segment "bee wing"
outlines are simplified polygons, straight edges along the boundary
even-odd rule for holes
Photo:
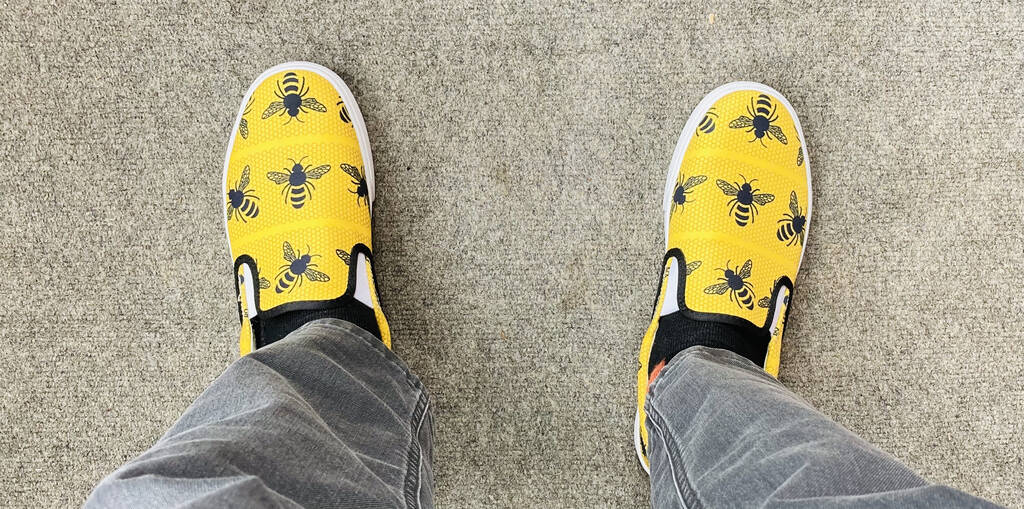
[[[247,121],[245,118],[241,118],[239,125],[239,131],[243,139],[247,139],[249,133],[248,128]]]
[[[348,164],[341,164],[341,169],[347,174],[357,181],[362,179],[362,176],[358,168]]]
[[[307,178],[318,179],[329,171],[330,165],[322,165],[315,168],[306,171]]]
[[[284,109],[284,105],[283,101],[275,101],[271,103],[263,113],[261,117],[262,119],[266,119]]]
[[[708,177],[704,175],[690,176],[681,187],[685,190],[690,189],[706,181]]]
[[[230,201],[228,201],[226,207],[226,215],[230,220],[230,218],[232,214],[232,210],[233,208]]]
[[[291,262],[295,261],[295,254],[291,246],[286,240],[283,244],[283,256],[286,261]]]
[[[730,122],[729,125],[730,128],[747,128],[753,126],[752,119],[748,117],[740,115],[737,119]]]
[[[716,294],[720,295],[726,293],[729,289],[729,285],[724,282],[709,286],[704,289],[704,293],[709,294]]]
[[[247,187],[249,183],[250,173],[250,168],[247,164],[244,168],[240,177],[238,191],[244,191],[246,187]]]
[[[783,144],[788,144],[788,141],[780,126],[775,125],[769,126],[768,132],[779,141]]]
[[[277,184],[283,184],[289,181],[289,175],[286,173],[272,171],[267,173],[267,178]]]
[[[770,299],[768,296],[764,296],[766,297],[762,297],[758,302],[757,305],[762,308],[768,308],[770,304]]]
[[[687,264],[686,266],[685,275],[689,275],[695,271],[695,270],[701,266],[702,262],[700,261],[695,261]]]
[[[789,206],[789,208],[793,216],[798,216],[800,211],[798,203],[797,195],[796,195],[795,191],[791,191]]]
[[[756,194],[752,197],[753,201],[760,205],[765,205],[771,202],[775,199],[774,195],[765,193],[763,194]]]
[[[307,268],[303,274],[307,278],[311,281],[325,282],[330,281],[330,277],[324,273],[311,268]]]
[[[797,166],[802,166],[804,161],[804,153],[802,147],[799,147],[798,151],[797,162]]]
[[[307,98],[302,100],[302,106],[311,110],[319,112],[326,112],[327,110],[326,106],[325,106],[319,102],[314,98]]]
[[[259,280],[259,288],[262,289],[269,289],[271,285],[270,281],[266,278],[262,277]]]
[[[751,276],[752,265],[752,261],[748,259],[740,270],[738,274],[741,278],[745,279]]]
[[[739,191],[736,187],[726,181],[721,179],[717,179],[716,184],[723,192],[725,194],[729,196],[736,196]]]
[[[339,258],[348,266],[351,262],[351,258],[348,252],[345,251],[341,249],[336,249],[336,253]]]

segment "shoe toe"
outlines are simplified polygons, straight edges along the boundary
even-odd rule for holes
[[[810,187],[802,133],[795,112],[781,95],[765,86],[751,83],[731,85],[712,93],[704,108],[695,111],[681,142],[683,153],[666,194],[667,242],[670,249],[679,249],[688,267],[681,296],[686,308],[700,312],[737,316],[759,327],[770,326],[766,322],[773,317],[772,300],[782,286],[793,286],[801,259],[810,215]]]
[[[253,278],[268,282],[255,289],[259,312],[294,302],[331,300],[353,290],[349,274],[359,252],[369,255],[371,244],[371,212],[372,182],[366,171],[372,171],[372,165],[361,117],[347,87],[335,73],[314,64],[296,62],[274,67],[254,82],[242,102],[225,163],[224,196],[228,235],[234,261],[250,264]]]

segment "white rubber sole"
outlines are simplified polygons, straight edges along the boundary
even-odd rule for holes
[[[640,424],[639,409],[635,412],[634,425],[634,443],[637,456],[640,463],[645,472],[650,476],[650,470],[648,465],[644,458],[641,435],[640,432]]]
[[[792,117],[804,158],[808,190],[805,236],[809,234],[811,219],[813,199],[810,164],[803,132],[796,111],[783,95],[771,87],[757,82],[737,81],[720,86],[709,93],[701,100],[690,115],[678,139],[667,173],[663,203],[665,245],[667,251],[672,198],[682,161],[690,141],[703,118],[711,107],[721,98],[733,92],[748,90],[768,94],[782,103]],[[634,417],[634,440],[637,456],[644,470],[649,474],[649,467],[644,460],[640,429],[639,408]],[[797,273],[802,262],[806,245],[806,241],[802,247]],[[669,277],[670,281],[679,276],[674,270]],[[776,306],[776,315],[780,312],[782,306]],[[671,268],[676,268],[674,263]],[[774,320],[778,320],[777,315]]]
[[[242,100],[231,131],[223,165],[222,191],[218,201],[223,205],[228,189],[228,167],[236,136],[245,108],[256,88],[268,78],[278,73],[291,70],[310,72],[317,74],[328,80],[337,91],[348,111],[359,145],[368,191],[369,209],[372,219],[372,209],[375,197],[375,183],[372,153],[364,118],[352,92],[342,78],[328,68],[314,63],[302,61],[292,61],[273,66],[262,73],[252,82]],[[255,304],[254,287],[251,268],[244,264],[242,269],[247,282],[245,289],[246,308],[249,320],[258,314]],[[366,303],[371,302],[367,291],[359,291],[360,286],[367,288],[364,258],[360,255],[357,266],[360,271],[357,283],[357,298]],[[231,241],[228,232],[228,216],[224,215],[224,229],[231,254]]]

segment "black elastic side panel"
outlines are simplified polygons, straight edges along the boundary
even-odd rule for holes
[[[668,361],[682,350],[694,346],[704,346],[729,350],[749,359],[756,364],[763,367],[768,347],[771,337],[767,330],[742,327],[730,324],[712,321],[697,320],[686,317],[679,311],[661,317],[652,346],[649,365],[649,374],[662,359]]]
[[[262,333],[257,335],[256,348],[261,348],[281,339],[294,330],[311,321],[324,318],[336,318],[352,323],[380,339],[381,335],[374,311],[363,303],[350,296],[346,295],[330,301],[323,301],[324,307],[312,309],[297,309],[274,314],[268,318],[269,314],[257,315]]]

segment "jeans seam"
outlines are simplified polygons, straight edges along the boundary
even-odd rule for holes
[[[322,319],[308,323],[302,327],[321,327],[341,329],[346,329],[388,362],[400,370],[404,375],[409,386],[419,392],[419,397],[415,408],[409,420],[411,433],[410,441],[406,464],[406,477],[403,485],[403,489],[406,507],[412,509],[419,509],[421,505],[421,499],[422,480],[420,474],[423,462],[422,446],[419,439],[419,435],[426,418],[429,406],[429,396],[416,376],[408,369],[397,355],[383,344],[380,339],[373,336],[359,327],[343,320],[338,320],[342,323],[334,323],[334,319]]]
[[[655,405],[652,399],[648,398],[647,405],[647,415],[656,430],[663,435],[666,435],[673,440],[663,440],[664,445],[668,448],[669,460],[669,465],[672,471],[672,477],[674,486],[684,507],[697,509],[704,507],[691,483],[684,467],[680,460],[678,467],[673,459],[681,457],[681,453],[675,446],[676,437],[669,429],[663,426],[664,420]]]
[[[422,480],[420,475],[423,459],[422,449],[419,439],[419,435],[427,414],[429,403],[428,398],[425,392],[421,392],[416,406],[410,421],[410,427],[412,431],[406,466],[407,470],[404,485],[404,495],[407,508],[417,509],[421,507],[420,495]]]

